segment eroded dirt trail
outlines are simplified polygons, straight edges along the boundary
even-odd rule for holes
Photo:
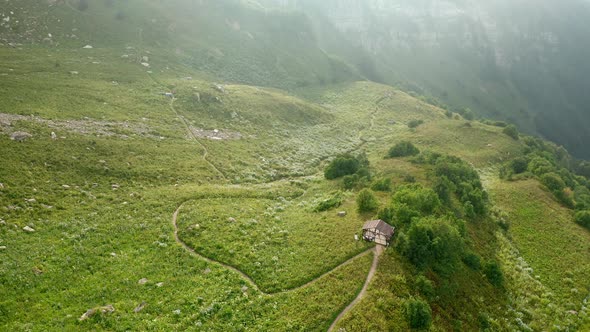
[[[373,249],[374,255],[372,265],[370,269],[364,284],[363,287],[355,299],[341,312],[332,323],[327,332],[333,331],[338,322],[350,311],[351,311],[354,306],[365,296],[369,285],[373,278],[376,272],[378,264],[378,260],[384,249],[382,246],[378,245]]]
[[[174,237],[176,242],[193,255],[211,263],[217,264],[240,275],[244,279],[256,290],[265,295],[270,296],[294,291],[305,288],[311,285],[339,268],[351,263],[355,260],[372,252],[374,252],[375,257],[377,257],[379,251],[378,247],[369,249],[351,258],[336,266],[332,269],[302,285],[296,287],[275,292],[266,292],[259,287],[251,277],[242,271],[232,266],[205,256],[199,253],[183,241],[178,234],[178,229],[177,220],[180,212],[185,203],[183,203],[175,211],[172,218],[172,223],[174,230]],[[374,274],[374,271],[376,267],[376,259],[374,258],[372,267],[369,273],[370,278],[368,277],[362,290],[366,290],[367,283]]]

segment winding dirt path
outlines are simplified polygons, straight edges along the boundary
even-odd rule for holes
[[[368,287],[374,276],[376,272],[378,264],[378,260],[384,249],[382,246],[378,245],[374,249],[374,255],[372,265],[370,269],[362,289],[354,300],[339,314],[329,327],[328,332],[333,331],[337,324],[348,312],[352,310],[352,309],[365,295],[367,291]]]
[[[182,208],[186,202],[181,204],[174,213],[172,219],[172,223],[174,230],[174,235],[175,241],[194,256],[198,257],[210,263],[214,263],[226,268],[238,274],[250,284],[255,289],[264,295],[268,296],[280,294],[294,291],[305,288],[328,275],[339,268],[349,264],[355,260],[372,252],[374,252],[375,257],[377,257],[379,253],[379,248],[371,248],[364,251],[336,266],[332,269],[313,279],[304,284],[296,287],[275,292],[266,292],[260,288],[250,276],[236,268],[232,266],[211,258],[202,255],[187,244],[179,237],[178,232],[179,231],[177,223],[178,216]],[[369,273],[370,276],[374,275],[374,270],[376,267],[376,259],[374,258],[372,267]],[[371,278],[368,278],[363,289],[364,291]]]

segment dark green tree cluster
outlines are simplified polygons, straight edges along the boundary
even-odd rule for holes
[[[576,164],[575,162],[565,149],[546,142],[538,138],[524,137],[523,141],[525,144],[525,155],[514,159],[507,163],[501,170],[501,178],[509,180],[517,180],[525,178],[536,178],[564,205],[570,208],[574,208],[578,211],[590,210],[590,184],[587,178],[582,175],[576,175],[574,171],[579,171],[581,163]]]
[[[410,142],[408,141],[403,141],[398,143],[388,151],[388,157],[391,158],[403,157],[412,156],[418,155],[421,151]]]
[[[464,239],[461,233],[459,222],[451,217],[426,217],[415,220],[410,226],[406,233],[401,236],[399,241],[398,248],[403,255],[407,257],[410,262],[420,269],[430,268],[444,275],[448,275],[455,270],[463,255],[464,249]]]
[[[515,125],[511,125],[513,124],[507,126],[503,129],[503,133],[512,138],[515,140],[518,140],[519,138],[519,134],[518,130]]]
[[[425,329],[431,326],[432,320],[432,312],[430,307],[428,303],[421,299],[417,298],[411,298],[406,302],[405,311],[407,320],[411,328],[416,329]]]
[[[468,164],[459,158],[432,153],[429,153],[418,156],[416,161],[433,165],[435,178],[434,189],[443,204],[450,206],[454,195],[457,197],[463,206],[464,214],[471,218],[485,215],[487,211],[487,206],[489,198],[487,193],[483,188],[478,173]]]
[[[369,162],[365,154],[363,153],[356,156],[356,157],[349,154],[340,155],[331,161],[324,171],[324,175],[326,179],[331,180],[342,178],[345,189],[353,189],[360,181],[369,182],[371,178],[369,167]]]

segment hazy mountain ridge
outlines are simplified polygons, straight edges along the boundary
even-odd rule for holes
[[[516,3],[502,0],[488,2],[470,1],[378,1],[334,0],[321,2],[301,0],[297,1],[280,1],[274,3],[286,9],[303,11],[319,20],[328,19],[352,46],[361,47],[370,57],[378,77],[366,72],[367,76],[387,83],[404,85],[411,90],[433,96],[454,107],[470,107],[485,116],[509,120],[516,123],[525,131],[538,133],[562,144],[579,156],[590,156],[590,151],[580,146],[590,139],[584,130],[590,123],[587,113],[588,96],[582,91],[590,74],[590,68],[584,59],[590,56],[590,44],[583,34],[590,29],[590,8],[586,2],[572,0],[558,3],[546,1],[520,1]]]

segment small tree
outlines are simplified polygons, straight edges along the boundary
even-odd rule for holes
[[[496,261],[491,261],[486,264],[486,265],[484,269],[484,273],[492,285],[499,287],[503,284],[504,278],[502,271],[499,265]]]
[[[343,155],[336,158],[329,164],[325,170],[324,174],[326,179],[331,180],[345,176],[355,174],[360,168],[360,162],[355,158],[351,156],[347,155]]]
[[[425,122],[422,120],[412,120],[408,123],[408,127],[411,129],[414,129],[423,124]]]
[[[398,143],[393,147],[389,150],[388,155],[389,158],[404,157],[417,155],[421,151],[410,142],[408,141],[403,141]]]
[[[510,166],[514,174],[520,174],[526,172],[528,167],[528,161],[524,158],[520,157],[511,161]]]
[[[575,222],[582,226],[590,229],[590,211],[586,210],[584,211],[580,211],[575,214]]]
[[[550,173],[545,174],[541,177],[541,181],[547,188],[553,192],[557,192],[562,191],[565,189],[566,185],[565,183],[559,175],[555,173],[552,172]]]
[[[431,299],[434,297],[435,293],[433,282],[424,276],[420,275],[416,278],[415,283],[415,287],[417,291],[425,297],[429,299]]]
[[[430,306],[424,300],[418,299],[413,298],[408,300],[406,304],[406,316],[409,324],[411,328],[419,329],[423,329],[427,328],[431,325],[432,319],[432,312]]]
[[[363,189],[358,195],[356,200],[357,204],[357,208],[359,213],[372,212],[376,211],[379,207],[379,203],[377,199],[372,191],[368,189]]]
[[[519,133],[517,128],[513,125],[508,125],[503,129],[503,133],[507,135],[515,140],[518,140],[519,138]]]

